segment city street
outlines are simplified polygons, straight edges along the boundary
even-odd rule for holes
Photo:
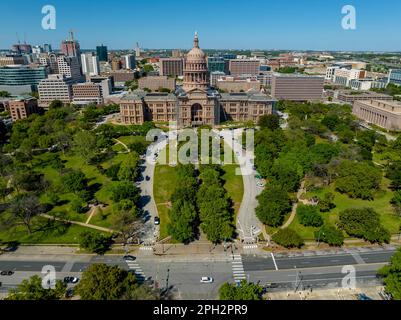
[[[396,248],[390,247],[378,248],[340,249],[336,252],[327,251],[299,252],[292,254],[273,254],[266,252],[265,256],[229,254],[211,255],[196,255],[179,257],[171,256],[165,256],[161,257],[137,253],[135,261],[126,263],[120,255],[110,255],[100,256],[75,254],[67,255],[22,255],[17,252],[0,255],[0,270],[11,270],[16,273],[11,276],[0,276],[0,280],[3,284],[0,292],[6,292],[9,288],[14,287],[23,280],[35,274],[41,275],[42,266],[51,265],[55,267],[58,279],[68,276],[81,276],[81,272],[91,264],[96,263],[105,263],[109,265],[116,265],[135,272],[139,278],[144,279],[149,278],[155,281],[155,285],[160,288],[169,288],[176,299],[215,299],[218,295],[218,289],[223,283],[243,279],[260,284],[273,283],[277,285],[270,290],[279,291],[292,289],[296,283],[309,288],[331,288],[339,286],[346,275],[342,269],[345,265],[355,267],[357,283],[366,286],[380,285],[380,281],[376,277],[376,271],[389,261]],[[200,280],[202,276],[212,277],[215,281],[210,284],[201,284]]]

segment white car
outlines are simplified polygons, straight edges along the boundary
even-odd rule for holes
[[[257,182],[257,186],[262,188],[262,187],[266,186],[261,182]]]
[[[202,283],[213,283],[214,279],[211,277],[202,277],[200,281]]]

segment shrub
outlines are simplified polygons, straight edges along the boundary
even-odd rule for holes
[[[82,232],[79,236],[79,246],[84,249],[88,250],[94,253],[102,254],[106,252],[108,249],[111,243],[111,238],[102,234],[88,231],[84,231],[86,232]]]
[[[286,228],[287,229],[280,229],[277,233],[272,236],[272,240],[278,244],[286,248],[298,248],[302,247],[304,243],[301,237],[294,231],[290,229]]]

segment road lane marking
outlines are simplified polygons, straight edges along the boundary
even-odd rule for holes
[[[271,255],[276,271],[278,271],[279,270],[276,263],[275,258],[273,253],[271,251]]]

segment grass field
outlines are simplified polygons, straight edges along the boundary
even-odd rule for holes
[[[321,195],[328,192],[332,192],[335,196],[334,203],[336,204],[336,208],[332,209],[330,212],[322,213],[325,223],[334,224],[338,222],[339,213],[344,210],[350,208],[370,207],[380,214],[382,225],[393,234],[397,234],[401,223],[401,218],[397,216],[394,212],[390,201],[393,196],[393,192],[388,188],[389,180],[383,179],[381,190],[377,191],[374,197],[374,200],[370,201],[359,199],[350,199],[347,195],[336,192],[333,185],[314,192],[310,192],[306,194],[306,198],[310,198]],[[318,228],[306,227],[302,226],[299,221],[297,216],[289,227],[298,232],[305,240],[314,239],[314,232]]]

